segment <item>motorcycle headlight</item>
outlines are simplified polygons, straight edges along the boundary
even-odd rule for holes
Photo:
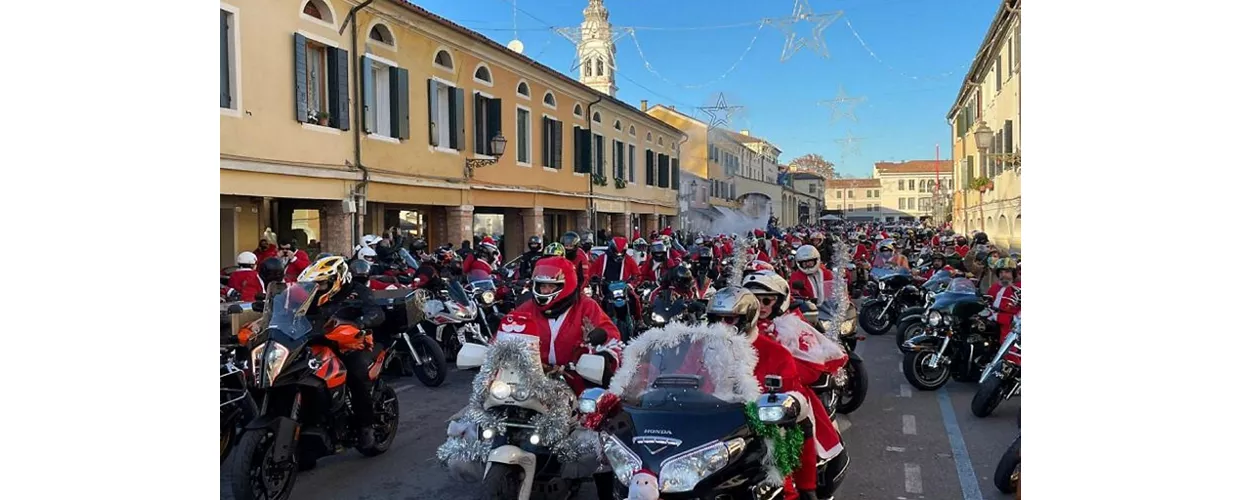
[[[494,302],[495,298],[494,292],[490,291],[484,291],[481,295],[481,301],[484,305],[488,305]]]
[[[271,385],[278,376],[288,358],[289,352],[285,346],[275,342],[267,342],[252,351],[251,367],[262,367],[262,370],[266,385]]]
[[[507,399],[513,394],[513,387],[507,383],[501,380],[494,380],[489,388],[491,396],[497,399]]]
[[[640,458],[617,438],[613,435],[607,434],[603,443],[603,452],[613,470],[618,480],[627,487],[632,477],[641,467],[641,462]]]
[[[613,297],[617,299],[621,299],[624,298],[624,290],[622,289],[615,289],[617,290],[613,290]]]
[[[841,333],[848,335],[855,333],[856,329],[856,319],[852,318],[844,321],[841,324]]]
[[[932,311],[928,314],[927,321],[930,326],[939,326],[943,322],[943,318],[940,312]]]
[[[658,324],[666,323],[666,318],[660,314],[652,312],[651,315],[651,320],[655,323],[660,323]]]
[[[744,449],[744,438],[739,438],[728,441],[712,443],[670,459],[663,464],[659,476],[661,492],[674,493],[691,491],[701,480],[725,468],[730,461]]]

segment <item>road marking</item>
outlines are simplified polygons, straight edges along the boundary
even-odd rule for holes
[[[904,452],[905,448],[902,447],[888,446],[884,449],[887,451],[898,452]]]
[[[902,415],[903,422],[902,423],[903,433],[906,435],[917,435],[915,417],[912,415]]]
[[[397,394],[401,393],[414,387],[416,386],[412,384],[408,384],[410,385],[406,385],[395,388],[394,391]]]
[[[910,398],[912,394],[912,387],[906,384],[900,384],[899,396],[905,398]]]
[[[904,463],[905,486],[906,492],[914,494],[922,494],[922,486],[921,473],[919,465]]]
[[[962,500],[983,500],[979,485],[961,432],[947,390],[940,390],[937,395],[946,431],[948,435],[963,495]]]

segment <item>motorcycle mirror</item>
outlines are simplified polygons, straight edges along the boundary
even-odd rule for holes
[[[227,312],[229,314],[239,314],[243,312],[243,310],[240,304],[233,304],[228,307]]]
[[[596,328],[589,334],[587,342],[594,347],[600,347],[606,344],[608,337],[606,331],[600,328]]]
[[[779,392],[782,387],[782,377],[775,375],[768,375],[764,377],[764,386],[768,392],[773,393]]]

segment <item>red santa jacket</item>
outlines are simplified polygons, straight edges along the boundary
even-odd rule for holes
[[[957,255],[962,258],[966,256],[970,249],[969,245],[954,245],[954,250]]]
[[[824,266],[820,265],[817,273],[812,276],[798,268],[793,272],[789,281],[789,285],[794,296],[817,303],[822,301],[830,292],[829,288],[830,284],[833,279],[833,273]],[[797,283],[801,284],[799,287]]]
[[[254,251],[256,258],[256,262],[260,263],[269,258],[278,256],[278,248],[274,245],[269,245],[266,250],[256,249]]]
[[[228,287],[236,290],[240,293],[242,302],[252,302],[256,300],[255,295],[263,292],[265,287],[257,272],[253,269],[237,269],[230,274],[229,278]]]
[[[630,256],[624,254],[624,261],[621,267],[621,274],[620,279],[627,282],[637,276],[640,270],[635,260]],[[587,277],[590,278],[597,276],[603,279],[603,274],[606,269],[608,261],[613,257],[605,252],[603,255],[593,261],[590,265]]]
[[[293,260],[286,265],[285,278],[285,282],[296,282],[297,278],[305,268],[309,267],[311,263],[307,253],[303,250],[299,249],[295,252]]]
[[[472,271],[480,270],[489,274],[493,271],[493,267],[488,263],[482,260],[478,259],[472,254],[467,256],[462,264],[462,273],[467,275]]]
[[[649,258],[640,265],[640,279],[644,281],[653,281],[660,284],[662,279],[669,269],[676,267],[680,263],[678,259],[669,258],[666,262],[656,262],[653,258]]]
[[[578,293],[575,303],[558,318],[547,318],[537,307],[533,300],[526,301],[504,317],[497,331],[502,332],[535,336],[539,337],[541,361],[544,365],[559,366],[575,363],[580,356],[591,352],[608,357],[614,362],[613,369],[619,365],[622,350],[619,331],[599,305],[593,300]],[[584,348],[585,339],[596,327],[607,331],[608,341],[602,348]],[[566,379],[576,393],[580,394],[585,388],[584,381],[575,373],[566,371]]]
[[[566,253],[565,258],[569,260],[575,267],[578,271],[578,278],[579,288],[582,288],[588,284],[588,280],[586,280],[587,272],[590,268],[590,261],[587,250],[578,249],[576,252],[575,258],[569,259]]]
[[[868,262],[870,259],[870,251],[868,247],[864,244],[858,244],[854,252],[853,257],[854,261]]]

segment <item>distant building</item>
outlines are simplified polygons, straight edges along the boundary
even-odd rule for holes
[[[873,171],[873,177],[881,181],[882,190],[883,220],[920,220],[933,216],[935,204],[936,181],[942,189],[941,193],[950,193],[953,185],[951,164],[950,160],[911,160],[897,163],[887,162],[876,162]],[[939,199],[946,204],[945,198]]]
[[[828,210],[841,210],[847,220],[870,221],[880,220],[883,215],[882,206],[882,187],[880,179],[868,178],[866,179],[831,179],[826,185],[826,205]]]

